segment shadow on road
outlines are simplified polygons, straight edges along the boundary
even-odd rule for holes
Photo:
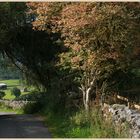
[[[38,117],[31,115],[8,114],[9,113],[0,115],[0,138],[51,138],[51,136],[48,130],[44,125],[42,119],[41,119]]]

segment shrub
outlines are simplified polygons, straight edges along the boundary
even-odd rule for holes
[[[0,99],[1,99],[5,96],[5,92],[1,91],[0,92]]]
[[[32,114],[37,113],[41,110],[42,106],[43,105],[39,102],[35,102],[37,103],[28,103],[28,104],[24,106],[23,111],[25,114]]]
[[[19,90],[17,87],[15,87],[11,89],[11,95],[14,95],[16,98],[20,96],[21,94],[20,88]]]
[[[14,100],[18,101],[20,100],[29,101],[39,101],[45,98],[46,97],[46,93],[45,92],[33,91],[28,94],[22,95]]]

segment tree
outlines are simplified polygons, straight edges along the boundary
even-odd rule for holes
[[[40,85],[45,88],[49,86],[50,78],[54,73],[55,75],[55,70],[54,65],[57,58],[57,54],[58,54],[61,47],[57,41],[59,38],[59,33],[50,33],[39,31],[32,30],[32,26],[30,22],[33,20],[33,17],[26,14],[27,7],[26,7],[25,3],[3,3],[0,8],[3,15],[1,18],[2,22],[1,20],[0,26],[6,25],[2,32],[2,29],[1,32],[1,37],[0,39],[2,40],[1,51],[4,55],[8,56],[15,65],[26,75],[27,79],[31,81],[33,85],[40,86]],[[16,10],[20,10],[22,11],[18,13]],[[4,39],[1,38],[4,37]]]
[[[3,57],[0,53],[0,79],[19,79],[21,77],[21,73],[16,66],[12,63],[8,57],[4,56]]]
[[[18,68],[25,73],[27,79],[33,84],[39,87],[43,87],[43,90],[47,90],[52,89],[56,86],[60,88],[60,92],[64,93],[57,96],[60,97],[65,96],[68,91],[82,92],[85,110],[89,110],[89,104],[93,97],[97,99],[102,98],[103,99],[105,94],[115,92],[126,82],[131,75],[132,64],[135,59],[136,54],[138,54],[139,38],[139,3],[89,3],[71,3],[73,2],[65,3],[33,3],[31,2],[26,5],[22,3],[3,3],[0,7],[1,16],[0,27],[0,47],[2,55],[7,55]],[[61,86],[64,82],[65,79],[65,86]],[[20,13],[16,12],[21,9]]]
[[[133,53],[134,47],[138,48],[138,38],[137,38],[139,27],[134,25],[138,25],[139,19],[138,13],[139,9],[139,6],[136,7],[137,3],[133,5],[129,3],[68,3],[57,3],[57,7],[55,3],[27,3],[30,10],[30,14],[35,15],[37,18],[32,22],[34,30],[41,30],[49,32],[61,32],[61,36],[64,42],[64,44],[68,49],[69,51],[63,52],[59,55],[60,59],[58,66],[62,67],[63,71],[69,71],[69,76],[75,74],[74,79],[82,92],[83,96],[83,102],[87,111],[89,108],[90,97],[93,93],[97,95],[101,94],[103,97],[107,92],[111,92],[113,90],[117,90],[120,83],[124,83],[124,80],[129,77],[129,73],[131,69],[133,58]],[[117,77],[124,75],[121,82]]]
[[[16,98],[20,96],[21,94],[20,88],[19,90],[17,87],[15,87],[11,89],[11,95],[14,95]]]
[[[6,95],[5,92],[1,91],[0,92],[0,99],[1,99]]]

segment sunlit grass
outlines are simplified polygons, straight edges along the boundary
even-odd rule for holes
[[[7,84],[8,87],[17,86],[21,85],[20,84],[18,79],[14,79],[10,80],[0,80],[0,83],[4,83]]]
[[[9,108],[5,106],[0,105],[0,112],[3,112],[8,113],[6,112],[10,113],[21,114],[23,114],[23,110],[21,109],[15,109]]]
[[[72,115],[68,115],[66,116],[63,114],[60,115],[60,114],[51,113],[51,110],[50,112],[46,114],[46,125],[48,126],[49,130],[54,138],[126,138],[127,136],[126,130],[125,130],[121,132],[120,131],[118,132],[116,128],[112,124],[112,122],[103,120],[103,119],[100,113],[95,111],[91,112],[90,113],[88,117],[86,117],[86,114],[84,110],[81,111],[76,113]],[[119,127],[118,129],[120,129]]]
[[[3,99],[13,99],[16,97],[13,95],[11,95],[11,89],[14,87],[16,87],[20,89],[21,90],[22,89],[22,85],[20,83],[18,79],[14,79],[10,80],[0,80],[0,83],[5,83],[7,85],[7,89],[5,90],[4,91],[6,95],[5,96]],[[21,92],[21,95],[27,94],[30,92]]]

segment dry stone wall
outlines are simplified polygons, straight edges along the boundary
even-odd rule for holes
[[[137,110],[135,110],[131,109],[124,105],[115,104],[113,105],[105,105],[102,110],[103,110],[104,117],[107,119],[111,119],[114,124],[117,125],[123,126],[127,124],[128,126],[128,137],[131,138],[140,138],[140,112]]]
[[[22,101],[8,100],[0,100],[0,103],[6,106],[10,107],[14,109],[18,109],[22,108],[26,105],[30,103],[36,103],[33,101]]]

